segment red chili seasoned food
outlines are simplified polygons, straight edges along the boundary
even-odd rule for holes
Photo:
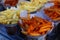
[[[25,32],[22,31],[22,33],[32,36],[38,36],[43,35],[47,33],[47,31],[51,30],[52,26],[52,23],[39,17],[33,17],[30,19],[22,19],[22,23],[20,27],[22,27],[23,28]]]
[[[5,4],[9,4],[11,6],[15,6],[18,2],[18,0],[5,0]]]

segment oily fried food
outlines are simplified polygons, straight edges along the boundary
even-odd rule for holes
[[[48,0],[32,0],[29,2],[21,2],[20,5],[20,9],[23,10],[27,10],[28,12],[32,12],[36,11],[42,7]]]
[[[19,18],[18,14],[16,10],[7,9],[7,10],[0,12],[0,23],[3,24],[16,24],[18,22]]]
[[[55,4],[57,5],[52,6],[49,8],[45,8],[44,10],[46,15],[50,17],[51,19],[56,21],[60,20],[60,5],[59,4]]]
[[[30,19],[24,19],[23,17],[22,21],[22,25],[21,23],[22,27],[27,35],[34,36],[38,36],[46,34],[50,29],[51,31],[52,25],[52,23],[39,17],[35,17],[37,16],[33,17]],[[23,33],[24,33],[24,32],[23,31]]]

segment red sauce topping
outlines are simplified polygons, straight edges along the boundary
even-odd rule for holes
[[[15,6],[18,2],[18,0],[5,0],[5,4],[9,4],[11,6]]]

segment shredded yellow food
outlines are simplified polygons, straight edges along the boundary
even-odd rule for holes
[[[26,10],[30,13],[31,12],[33,12],[37,10],[43,6],[47,1],[48,0],[30,0],[30,2],[25,1],[27,2],[20,2],[19,9],[20,10],[14,10],[8,9],[2,12],[0,12],[0,23],[7,24],[16,24],[19,19],[20,13],[22,10]]]
[[[16,11],[15,10],[11,10],[9,9],[7,10],[6,10],[2,12],[0,12],[0,23],[7,24],[11,24],[9,23],[13,24],[16,24],[19,19],[19,18]]]
[[[32,0],[29,2],[21,2],[20,5],[20,9],[22,10],[26,10],[30,12],[36,11],[37,10],[43,6],[48,0]]]

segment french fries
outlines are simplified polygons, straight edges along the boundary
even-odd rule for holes
[[[16,15],[18,14],[16,10],[15,10],[8,9],[2,12],[0,12],[0,23],[3,24],[16,24],[18,22],[19,18],[20,17]]]
[[[51,18],[51,19],[55,21],[59,21],[60,19],[60,6],[59,8],[60,4],[56,3],[54,4],[56,5],[49,7],[51,8],[45,8],[44,10],[46,15]]]
[[[39,11],[37,10],[39,9],[49,0],[30,0],[30,2],[22,2],[20,3],[20,7],[18,7],[22,10],[27,10],[29,12]]]
[[[32,36],[39,36],[40,34],[36,32],[33,32],[29,34]]]
[[[30,19],[24,19],[23,17],[22,21],[22,25],[21,23],[20,26],[21,24],[24,31],[24,35],[26,31],[27,35],[34,36],[38,36],[46,34],[48,31],[52,29],[52,23],[39,17],[35,17],[37,16],[33,17]],[[27,28],[26,26],[27,24]]]

